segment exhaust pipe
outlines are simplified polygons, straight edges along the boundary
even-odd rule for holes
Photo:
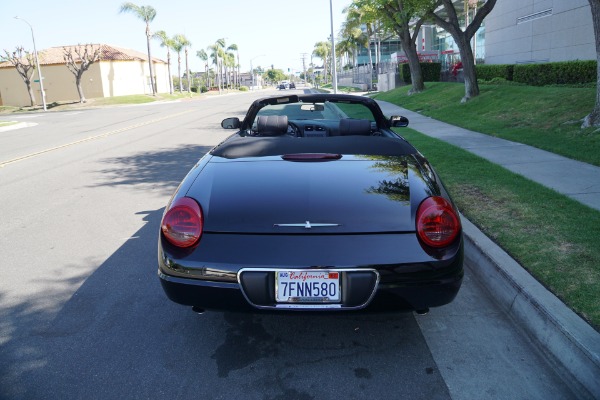
[[[415,311],[418,316],[419,315],[425,315],[429,313],[429,308],[424,308],[426,309],[416,310]]]
[[[205,313],[205,309],[195,306],[193,306],[192,309],[192,311],[200,315],[204,314]]]

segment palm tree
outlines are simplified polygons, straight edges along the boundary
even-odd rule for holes
[[[371,46],[371,38],[373,34],[373,24],[375,19],[369,8],[360,1],[354,1],[343,11],[347,12],[346,21],[346,29],[351,30],[365,26],[366,30],[366,35],[355,36],[356,39],[361,41],[364,47],[366,47],[368,51],[370,70],[373,66],[373,60]]]
[[[179,34],[174,37],[174,39],[181,47],[185,52],[186,73],[187,81],[187,89],[189,94],[191,94],[191,80],[188,59],[188,49],[191,45],[192,44],[184,35],[180,34]]]
[[[233,53],[227,52],[224,55],[223,60],[223,64],[225,68],[225,72],[227,87],[229,88],[230,84],[229,79],[230,81],[231,71],[230,73],[231,67],[233,70],[235,74],[235,56]],[[235,75],[234,77],[234,83],[235,81]]]
[[[198,57],[204,62],[205,66],[205,86],[208,88],[206,89],[210,88],[209,74],[208,61],[208,56],[206,52],[203,49],[196,52],[197,57]]]
[[[216,65],[219,90],[221,93],[223,80],[222,77],[222,60],[224,56],[225,41],[224,37],[216,41],[213,45],[207,47],[208,50],[211,50],[211,58],[213,59],[213,63]]]
[[[169,84],[170,94],[173,94],[173,84],[171,70],[171,59],[170,50],[173,49],[173,45],[174,41],[167,36],[166,32],[161,30],[155,33],[153,37],[161,41],[161,47],[167,47],[167,60],[169,80]]]
[[[316,42],[313,52],[313,55],[323,60],[323,65],[324,69],[323,73],[324,75],[325,83],[327,83],[327,64],[330,57],[331,51],[331,43],[326,41]]]
[[[235,51],[236,53],[236,58],[237,62],[235,62],[234,69],[234,78],[235,86],[238,87],[240,86],[239,77],[239,70],[240,66],[239,59],[239,54],[238,47],[236,44],[232,44],[226,49],[229,51]]]
[[[135,4],[130,2],[126,2],[121,5],[120,12],[131,12],[146,23],[146,34],[147,42],[148,60],[149,66],[150,80],[152,91],[152,95],[155,96],[156,94],[156,90],[153,73],[151,51],[150,40],[152,36],[150,29],[150,24],[156,16],[156,10],[151,6],[139,6]]]

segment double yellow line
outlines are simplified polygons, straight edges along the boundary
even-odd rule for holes
[[[11,159],[4,161],[0,161],[0,169],[7,165],[15,163],[54,151],[68,147],[91,141],[104,138],[137,128],[149,125],[186,114],[195,110],[188,110],[182,112],[165,116],[122,128],[114,130],[79,140],[58,146],[46,149]]]

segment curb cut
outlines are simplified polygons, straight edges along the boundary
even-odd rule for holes
[[[595,330],[534,278],[529,273],[461,214],[465,238],[465,264],[469,270],[491,294],[498,304],[533,341],[579,398],[600,398],[600,333]]]

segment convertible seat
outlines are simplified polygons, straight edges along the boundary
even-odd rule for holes
[[[278,136],[283,135],[287,133],[288,125],[288,119],[287,115],[263,115],[257,117],[257,133],[261,136]]]
[[[340,136],[360,135],[361,136],[371,136],[371,121],[364,119],[351,119],[347,118],[345,119],[341,119],[339,123],[339,132]]]

